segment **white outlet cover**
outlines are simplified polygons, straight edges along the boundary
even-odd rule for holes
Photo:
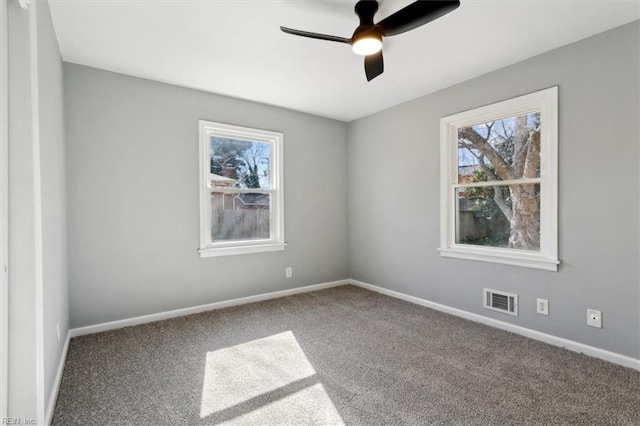
[[[547,299],[542,299],[538,298],[537,300],[536,307],[536,312],[539,314],[545,315],[549,315],[549,303]]]
[[[587,325],[592,327],[601,328],[602,328],[602,315],[601,311],[592,309],[587,309]]]

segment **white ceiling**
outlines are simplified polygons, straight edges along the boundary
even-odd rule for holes
[[[369,83],[365,80],[362,57],[355,55],[347,45],[303,38],[282,33],[278,26],[349,37],[359,22],[352,9],[356,1],[305,0],[289,1],[259,0],[248,1],[136,0],[49,0],[62,56],[65,61],[306,112],[347,122],[387,108],[640,18],[640,0],[571,0],[461,0],[461,6],[452,13],[410,32],[384,39],[385,73]],[[409,0],[381,0],[376,22],[409,4]]]

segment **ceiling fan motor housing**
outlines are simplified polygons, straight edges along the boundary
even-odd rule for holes
[[[373,1],[362,0],[357,2],[355,6],[355,14],[359,17],[360,21],[360,26],[368,25],[373,26],[374,24],[373,20],[374,16],[378,9],[378,1]]]

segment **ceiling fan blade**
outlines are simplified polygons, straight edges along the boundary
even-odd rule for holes
[[[370,81],[379,75],[383,73],[384,69],[384,64],[382,50],[379,52],[365,57],[365,70],[367,81]]]
[[[377,24],[382,30],[384,36],[391,36],[401,34],[416,28],[447,14],[457,8],[461,3],[457,0],[418,0],[395,13],[382,20]]]
[[[297,30],[284,27],[281,26],[280,28],[283,32],[294,35],[316,39],[345,43],[350,44],[351,40],[346,38],[316,33]]]

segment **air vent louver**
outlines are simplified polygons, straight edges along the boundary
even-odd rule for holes
[[[517,294],[508,293],[489,289],[484,289],[484,307],[493,310],[516,316],[518,315],[518,298]]]

